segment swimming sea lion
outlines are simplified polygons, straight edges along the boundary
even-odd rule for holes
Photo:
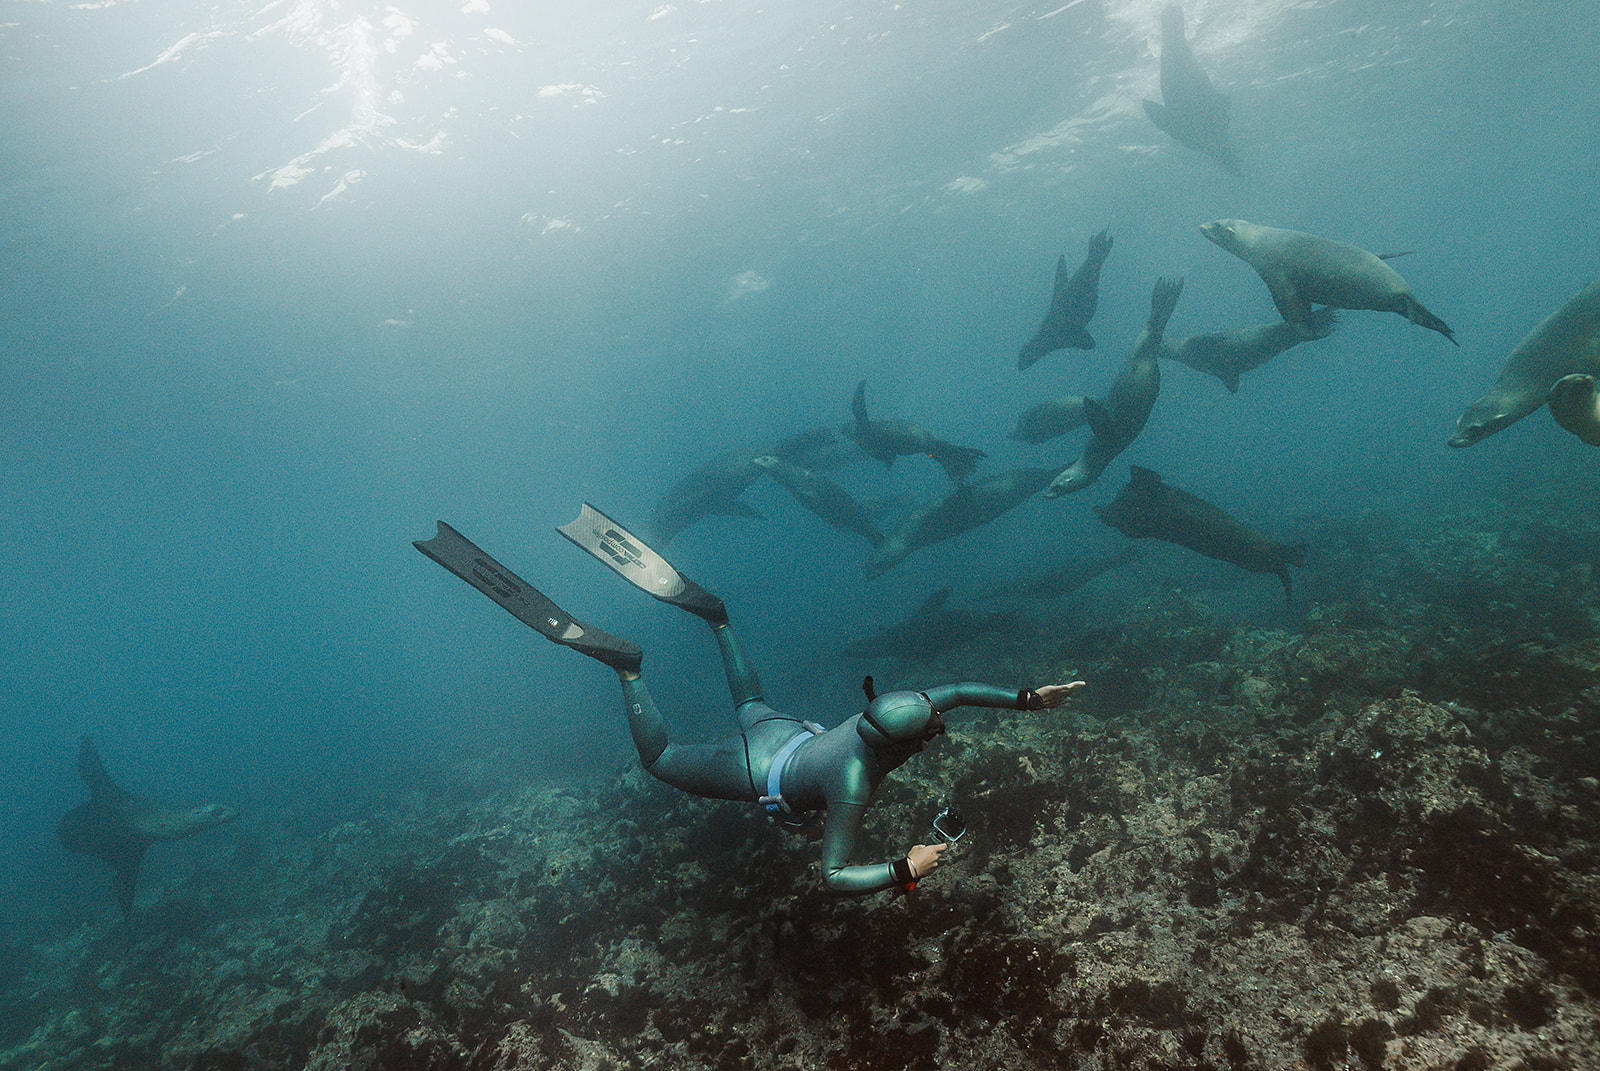
[[[762,472],[752,461],[754,456],[769,455],[785,459],[825,454],[837,443],[830,428],[815,428],[788,436],[757,448],[738,448],[726,451],[700,465],[666,491],[652,510],[650,529],[652,543],[665,544],[680,531],[710,515],[723,515],[763,519],[761,514],[738,499]]]
[[[1103,403],[1091,399],[1084,402],[1084,412],[1093,434],[1085,445],[1082,456],[1071,466],[1061,471],[1043,492],[1045,498],[1054,498],[1080,490],[1096,481],[1112,459],[1134,441],[1143,429],[1159,392],[1160,378],[1158,357],[1161,349],[1163,332],[1182,291],[1183,278],[1159,279],[1152,292],[1150,317],[1134,345]]]
[[[1237,392],[1240,375],[1261,366],[1273,357],[1305,341],[1325,337],[1337,325],[1337,314],[1332,308],[1321,307],[1310,312],[1309,325],[1314,333],[1308,336],[1300,328],[1283,321],[1228,331],[1212,332],[1187,336],[1163,347],[1161,356],[1217,377],[1231,393]]]
[[[986,453],[976,448],[957,446],[939,438],[925,428],[905,420],[868,420],[864,397],[866,380],[858,382],[852,401],[853,423],[843,426],[842,433],[855,440],[865,453],[882,461],[887,469],[897,456],[919,454],[931,456],[939,463],[953,483],[961,483],[969,476]]]
[[[914,551],[960,534],[989,522],[1038,492],[1050,482],[1058,470],[1041,468],[1025,468],[991,476],[955,488],[942,500],[930,508],[913,514],[893,533],[887,537],[868,562],[868,575],[876,576],[897,564]]]
[[[1495,382],[1464,411],[1448,444],[1455,447],[1471,446],[1539,408],[1549,397],[1558,380],[1571,375],[1600,376],[1600,278],[1594,280],[1538,325],[1518,344],[1507,358]]]
[[[1310,306],[1317,304],[1343,309],[1393,312],[1441,334],[1458,345],[1450,328],[1419,302],[1402,276],[1385,262],[1385,258],[1355,246],[1302,232],[1269,227],[1234,218],[1204,222],[1199,229],[1208,239],[1247,262],[1264,281],[1283,320],[1300,328],[1307,339],[1316,337]]]
[[[803,505],[833,527],[864,536],[874,548],[882,543],[883,537],[876,528],[866,510],[836,483],[818,474],[770,455],[763,455],[752,459],[755,465],[788,490]]]
[[[1139,559],[1140,551],[1135,546],[1125,546],[1116,553],[1086,562],[1072,561],[1039,574],[999,584],[986,594],[990,598],[1022,597],[1027,599],[1052,600],[1062,597],[1086,585],[1101,574]]]
[[[1095,349],[1095,341],[1085,328],[1097,310],[1099,278],[1102,266],[1112,247],[1113,240],[1107,227],[1091,238],[1087,256],[1078,269],[1069,275],[1064,256],[1058,257],[1052,300],[1047,315],[1033,338],[1021,348],[1018,358],[1018,370],[1025,369],[1050,352],[1066,348]]]
[[[1551,413],[1558,424],[1589,445],[1600,446],[1600,402],[1597,398],[1596,377],[1592,375],[1573,374],[1562,378],[1552,387],[1548,400]]]
[[[1187,492],[1164,484],[1153,470],[1131,465],[1129,482],[1108,505],[1094,507],[1103,522],[1133,538],[1153,538],[1181,545],[1204,555],[1234,564],[1249,571],[1276,574],[1283,585],[1286,603],[1293,595],[1288,565],[1302,566],[1306,543],[1284,545],[1248,527],[1218,507]]]
[[[1160,83],[1164,104],[1145,99],[1141,103],[1152,122],[1184,146],[1208,155],[1232,175],[1240,174],[1239,162],[1228,132],[1230,105],[1228,98],[1215,89],[1206,73],[1196,61],[1184,34],[1184,19],[1180,4],[1166,5],[1162,14],[1162,46],[1160,60]]]
[[[1079,395],[1066,395],[1034,406],[1020,415],[1014,429],[1007,437],[1012,440],[1033,444],[1041,443],[1057,437],[1086,422],[1084,410],[1085,399]]]
[[[131,914],[138,873],[144,854],[152,843],[181,839],[208,830],[235,819],[238,812],[226,807],[214,805],[183,809],[171,808],[120,789],[106,773],[91,738],[86,734],[80,738],[78,769],[91,794],[90,799],[69,811],[57,826],[58,841],[66,850],[99,858],[112,867],[114,894],[125,918]]]
[[[946,650],[966,642],[985,632],[1002,631],[1014,627],[1018,619],[1014,612],[982,612],[949,608],[944,605],[951,591],[947,588],[933,593],[910,617],[875,634],[853,642],[843,649],[844,654],[861,658],[896,657],[923,660],[930,659]]]

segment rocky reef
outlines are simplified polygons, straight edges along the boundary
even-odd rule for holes
[[[1063,605],[1028,637],[982,638],[937,665],[901,669],[904,684],[962,677],[1050,680],[1075,671],[1093,683],[1070,712],[957,712],[948,738],[890,779],[871,813],[862,857],[887,856],[922,838],[938,801],[959,799],[971,831],[915,892],[838,902],[818,890],[812,844],[777,831],[756,809],[679,796],[635,770],[597,781],[493,786],[447,779],[407,801],[310,836],[285,828],[239,848],[232,866],[207,868],[125,927],[105,919],[7,950],[0,1068],[30,1069],[504,1071],[534,1069],[1208,1069],[1579,1069],[1600,1066],[1600,654],[1600,531],[1591,515],[1494,503],[1447,518],[1368,514],[1326,525],[1298,613],[1264,624],[1217,613],[1204,592],[1168,584],[1105,613]]]

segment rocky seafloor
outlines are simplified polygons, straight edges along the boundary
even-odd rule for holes
[[[924,836],[935,801],[958,798],[971,832],[915,892],[840,902],[818,891],[812,844],[778,832],[753,808],[676,795],[639,772],[556,785],[445,778],[398,803],[308,836],[286,827],[239,844],[226,864],[199,868],[124,925],[108,917],[4,949],[0,1066],[9,1069],[381,1069],[443,1071],[792,1068],[1581,1069],[1600,1067],[1600,726],[1600,527],[1592,511],[1495,502],[1448,517],[1371,513],[1325,526],[1295,610],[1263,623],[1232,620],[1201,592],[1168,584],[1095,612],[1069,598],[1026,636],[978,640],[938,664],[891,666],[880,687],[951,679],[1052,680],[1074,672],[1093,682],[1068,712],[958,712],[949,737],[902,769],[881,789],[860,858],[887,857]]]

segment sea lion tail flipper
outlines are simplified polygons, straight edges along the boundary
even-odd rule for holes
[[[859,431],[865,432],[869,422],[865,404],[865,397],[866,379],[861,379],[858,384],[853,395],[851,408],[855,423]]]
[[[1088,331],[1082,328],[1075,328],[1068,332],[1064,341],[1064,347],[1086,350],[1093,350],[1096,346],[1095,340]]]
[[[584,503],[577,518],[556,530],[565,537],[632,584],[655,598],[701,617],[713,625],[726,624],[728,619],[722,601],[679,572],[637,537],[588,503]],[[725,511],[733,514],[742,503],[729,503]]]
[[[83,734],[80,738],[78,769],[81,777],[90,791],[92,801],[112,803],[126,795],[122,789],[114,783],[105,770],[92,737],[88,734]]]
[[[1238,392],[1240,380],[1238,371],[1229,371],[1225,372],[1217,373],[1217,378],[1219,378],[1231,395]]]
[[[1454,344],[1459,346],[1453,332],[1443,321],[1433,314],[1414,298],[1407,298],[1402,315],[1412,322],[1419,325],[1442,334]]]
[[[1102,262],[1108,255],[1112,248],[1114,240],[1112,236],[1109,225],[1091,237],[1089,251],[1089,258],[1097,263]]]
[[[1160,277],[1152,290],[1151,309],[1148,330],[1158,338],[1163,333],[1181,295],[1184,283],[1182,276],[1171,279]]]

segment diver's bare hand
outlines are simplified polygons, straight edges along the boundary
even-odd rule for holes
[[[1068,683],[1046,685],[1037,689],[1036,693],[1039,697],[1043,708],[1050,709],[1061,706],[1075,690],[1085,686],[1085,681],[1079,680]]]
[[[948,842],[935,845],[918,844],[912,847],[906,857],[912,869],[914,880],[924,877],[939,864],[939,855],[949,847]]]

